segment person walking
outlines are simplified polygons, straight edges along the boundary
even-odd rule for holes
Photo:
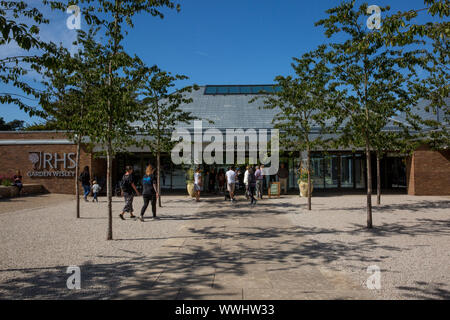
[[[91,189],[90,178],[89,166],[85,166],[84,170],[83,171],[80,175],[79,179],[81,182],[84,192],[84,199],[87,203],[88,200],[87,197],[90,193]]]
[[[212,168],[209,174],[208,189],[210,193],[215,193],[215,189],[216,181],[217,176],[214,168]]]
[[[256,183],[256,188],[257,198],[259,199],[263,199],[263,182],[264,176],[263,176],[261,168],[258,166],[257,165],[255,173]]]
[[[203,182],[202,180],[201,169],[199,168],[198,167],[194,175],[194,189],[196,197],[196,202],[199,202],[200,200],[200,195],[201,189]]]
[[[251,201],[250,200],[250,205],[252,206],[256,205],[257,200],[254,198],[256,186],[256,181],[257,181],[254,173],[253,168],[249,168],[248,171],[248,195]]]
[[[93,181],[92,190],[93,194],[93,198],[92,202],[96,201],[98,204],[98,193],[100,192],[101,188],[99,184],[98,184],[96,180]]]
[[[284,194],[287,194],[288,188],[288,184],[289,172],[284,163],[281,163],[281,165],[277,175],[278,175],[280,186],[281,191],[285,190],[284,191]]]
[[[246,199],[249,200],[249,180],[248,182],[249,168],[251,167],[247,166],[246,169],[246,170],[244,174],[244,180],[243,180],[245,187],[245,191]]]
[[[18,189],[18,196],[20,196],[21,191],[23,187],[21,171],[19,170],[17,170],[15,175],[13,176],[14,184]]]
[[[136,195],[140,195],[134,183],[132,174],[133,172],[133,167],[131,166],[127,166],[126,171],[121,181],[121,187],[125,202],[125,205],[123,209],[121,214],[119,214],[119,217],[123,220],[125,220],[124,215],[126,213],[130,213],[130,217],[132,218],[136,218],[133,214],[133,202],[134,196],[133,191],[135,191]]]
[[[149,164],[146,169],[145,174],[142,180],[143,189],[142,194],[144,202],[140,215],[139,220],[144,223],[144,215],[147,208],[150,202],[151,202],[152,209],[153,219],[157,219],[156,212],[156,202],[159,195],[157,187],[157,180],[154,174],[154,168]]]
[[[233,167],[229,167],[229,170],[225,173],[227,185],[227,189],[230,195],[230,201],[233,202],[235,201],[234,197],[236,180],[236,172],[235,172]]]
[[[220,169],[218,175],[217,180],[218,178],[218,185],[219,191],[222,195],[224,191],[225,179],[225,173],[223,169]]]

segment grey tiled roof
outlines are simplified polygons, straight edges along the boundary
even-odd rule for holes
[[[280,109],[261,109],[264,105],[264,95],[247,94],[223,95],[224,94],[208,95],[204,95],[205,85],[198,88],[200,89],[186,95],[194,100],[192,103],[180,106],[185,111],[189,112],[203,120],[203,129],[211,128],[224,129],[240,128],[245,129],[251,128],[258,129],[269,129],[273,128],[272,121]],[[423,119],[437,120],[437,116],[431,112],[426,112],[425,107],[429,103],[423,99],[414,108],[414,112]],[[385,130],[398,130],[398,122],[406,123],[404,116],[400,115],[391,119]],[[182,124],[178,127],[193,129],[193,123]],[[255,102],[249,103],[254,97],[260,97]],[[212,124],[208,123],[208,119],[215,122]],[[442,110],[439,121],[442,121]],[[450,106],[450,98],[446,101]],[[332,119],[327,121],[331,123]]]
[[[204,95],[205,86],[202,86],[197,90],[188,95],[193,99],[192,103],[182,106],[182,110],[191,112],[194,115],[204,120],[203,123],[203,128],[215,128],[220,129],[231,128],[240,128],[245,129],[249,128],[262,129],[268,129],[273,128],[272,121],[278,110],[259,109],[263,106],[264,97],[260,95],[251,94],[245,95],[241,94],[233,95]],[[261,97],[253,103],[248,103],[252,99],[257,96]],[[180,126],[183,127],[192,128],[193,124],[185,125]],[[208,124],[208,120],[214,121],[214,124]]]

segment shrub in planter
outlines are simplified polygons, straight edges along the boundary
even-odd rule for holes
[[[12,186],[13,184],[13,179],[11,177],[3,175],[4,176],[0,176],[0,184],[3,186]]]

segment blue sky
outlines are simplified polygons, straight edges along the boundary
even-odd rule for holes
[[[341,1],[325,0],[306,1],[300,0],[183,0],[180,13],[165,10],[166,15],[164,20],[146,15],[136,16],[135,28],[131,30],[124,43],[126,50],[130,53],[135,53],[148,65],[156,64],[164,70],[189,76],[189,80],[183,84],[196,83],[200,85],[211,84],[266,84],[273,83],[274,76],[291,74],[291,59],[317,47],[317,45],[330,41],[323,35],[323,28],[313,26],[315,22],[327,16],[324,11],[336,5]],[[42,27],[44,38],[69,45],[76,38],[75,31],[67,29],[65,23],[68,15],[62,12],[49,12],[45,12],[52,21],[51,25]],[[423,0],[372,0],[368,4],[390,5],[392,12],[423,8]],[[31,119],[16,106],[2,105],[0,109],[0,116],[6,120],[21,119],[29,123],[40,122],[37,118]],[[1,46],[0,56],[13,52],[15,48],[5,48]],[[7,89],[0,83],[0,92]],[[40,0],[30,0],[38,5]],[[82,21],[82,28],[87,26]],[[368,1],[357,1],[361,4]],[[30,76],[30,81],[36,78]]]

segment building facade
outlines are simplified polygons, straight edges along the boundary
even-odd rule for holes
[[[42,184],[49,192],[71,194],[75,193],[75,170],[76,146],[64,132],[0,132],[0,176],[11,176],[20,169],[25,184]],[[191,94],[192,103],[182,106],[184,111],[189,111],[200,119],[211,120],[214,124],[203,121],[204,130],[214,128],[223,132],[228,129],[273,129],[272,120],[278,110],[262,110],[263,98],[250,103],[250,100],[277,89],[270,85],[260,86],[204,86]],[[413,195],[450,195],[450,150],[433,151],[424,145],[409,156],[389,152],[381,161],[381,185],[383,189],[396,190]],[[312,153],[312,176],[315,192],[334,190],[349,192],[353,190],[364,190],[367,186],[365,165],[366,161],[364,152],[353,151],[345,150],[327,150]],[[154,157],[147,149],[129,148],[128,152],[117,155],[113,162],[113,185],[116,189],[126,165],[133,165],[137,177],[142,175],[148,163],[156,164]],[[98,152],[101,148],[87,144],[82,144],[80,156],[80,169],[89,166],[92,177],[104,186],[106,182],[106,159]],[[186,189],[186,173],[189,166],[173,164],[169,154],[162,156],[161,184],[163,189]],[[299,153],[280,153],[280,162],[285,164],[289,171],[289,187],[298,189],[296,171],[299,166],[301,157]],[[372,163],[373,187],[376,187],[376,162],[374,157]],[[205,173],[213,167],[217,170],[228,167],[224,165],[204,166]],[[182,126],[191,131],[194,123]]]

